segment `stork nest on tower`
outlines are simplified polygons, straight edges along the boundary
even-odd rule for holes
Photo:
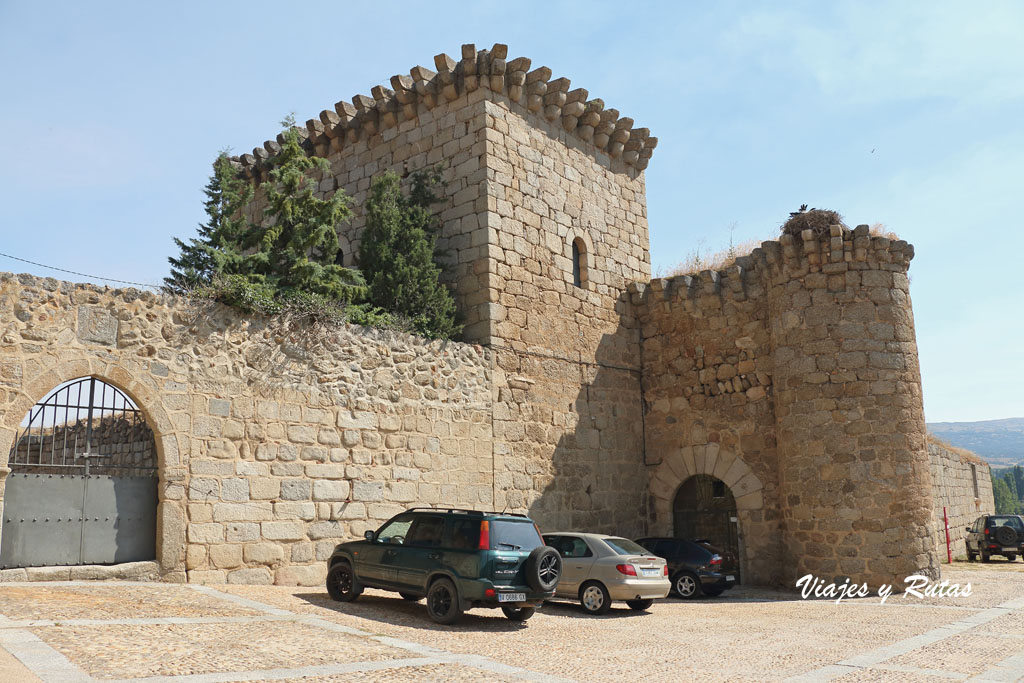
[[[837,211],[813,208],[808,209],[806,204],[802,204],[798,211],[791,212],[789,218],[781,227],[781,234],[789,234],[799,238],[802,231],[810,229],[817,238],[828,233],[831,225],[840,225],[844,230],[849,230],[848,226],[844,223],[841,215]]]

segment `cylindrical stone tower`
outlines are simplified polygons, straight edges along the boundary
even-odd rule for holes
[[[809,230],[764,245],[769,271],[770,332],[775,373],[775,401],[786,581],[790,583],[808,573],[830,582],[838,577],[866,583],[873,589],[885,582],[900,590],[909,574],[939,575],[932,532],[931,481],[926,445],[920,374],[907,275],[914,248],[905,242],[870,236],[867,225],[852,231],[833,225],[830,234],[819,237]]]

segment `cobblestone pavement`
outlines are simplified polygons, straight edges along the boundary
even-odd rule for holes
[[[370,590],[354,603],[335,603],[319,588],[68,582],[0,584],[0,681],[58,683],[141,680],[147,683],[220,683],[250,681],[321,683],[340,681],[553,681],[722,680],[869,681],[1024,680],[1024,562],[957,565],[943,573],[950,582],[972,585],[971,596],[949,598],[894,595],[882,605],[878,596],[842,601],[802,600],[795,594],[741,586],[719,598],[692,601],[662,600],[644,614],[621,607],[602,617],[587,616],[576,604],[550,603],[525,625],[508,621],[497,610],[471,610],[457,626],[441,627],[428,620],[423,604],[403,601],[394,594]]]

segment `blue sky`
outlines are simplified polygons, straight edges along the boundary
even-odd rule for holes
[[[219,148],[245,152],[277,132],[279,119],[293,110],[301,122],[418,64],[432,66],[432,56],[442,51],[457,57],[461,43],[508,43],[510,57],[527,56],[651,129],[660,142],[646,174],[653,271],[663,273],[697,249],[722,250],[730,240],[773,239],[782,220],[802,203],[839,210],[851,225],[880,222],[917,247],[910,273],[928,421],[981,420],[1024,415],[1020,381],[1024,376],[1024,295],[1017,270],[1024,248],[1020,213],[1024,162],[1024,4],[919,2],[517,3],[177,3],[46,3],[0,0],[0,123],[8,133],[0,175],[0,251],[42,263],[123,280],[157,283],[166,274],[172,236],[190,237],[203,217],[201,191]],[[0,257],[0,270],[76,278]]]

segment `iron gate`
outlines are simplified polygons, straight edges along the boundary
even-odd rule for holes
[[[155,555],[157,476],[154,438],[140,411],[119,389],[94,378],[84,378],[64,384],[35,406],[23,422],[10,454],[0,542],[0,568],[92,564],[108,564],[153,559]]]
[[[689,478],[679,489],[675,497],[673,509],[674,536],[692,540],[704,540],[712,545],[732,553],[736,560],[737,574],[740,569],[740,552],[735,500],[731,492],[723,482],[712,476],[702,474]]]

